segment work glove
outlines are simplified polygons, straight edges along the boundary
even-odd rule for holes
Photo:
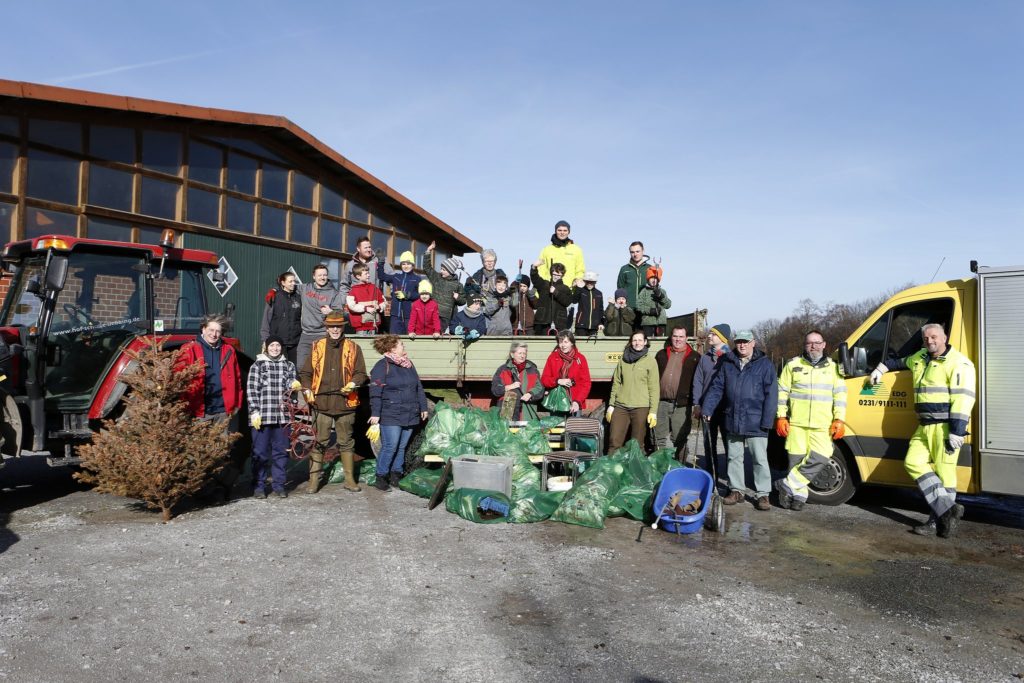
[[[784,417],[777,417],[775,421],[775,430],[778,437],[787,438],[790,430],[790,424],[788,418]]]
[[[250,414],[250,423],[253,428],[260,431],[262,424],[262,418],[259,412],[254,413]]]
[[[605,416],[606,421],[610,422],[611,421],[614,410],[614,406],[609,406],[606,411]]]
[[[458,336],[463,336],[464,334],[464,330],[463,326],[459,325],[454,328],[453,333],[454,334]]]
[[[959,449],[964,445],[965,437],[960,435],[950,434],[947,439],[947,451],[951,452],[955,451]]]
[[[396,292],[394,297],[401,301],[405,300],[406,296],[404,292],[400,290],[400,291]]]
[[[356,387],[355,383],[350,381],[345,385],[340,390],[342,394],[348,394],[352,392]]]
[[[871,384],[876,385],[882,380],[882,375],[888,371],[888,367],[880,362],[872,372],[870,376],[870,380]]]
[[[835,440],[839,440],[843,438],[845,434],[845,422],[836,418],[831,424],[829,432],[832,439]]]
[[[471,341],[475,340],[480,338],[480,334],[479,331],[474,329],[469,332],[466,338]]]
[[[295,391],[297,391],[301,389],[301,383],[297,380],[293,380],[291,384],[290,385],[290,390]]]
[[[315,403],[315,395],[311,389],[303,389],[303,396],[307,404],[312,405]]]
[[[657,424],[657,417],[656,413],[649,413],[647,417],[647,423],[649,428],[655,428]]]

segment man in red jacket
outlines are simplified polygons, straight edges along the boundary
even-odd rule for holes
[[[227,322],[223,315],[206,315],[201,322],[201,333],[194,340],[183,344],[174,369],[179,370],[199,362],[203,368],[203,372],[195,377],[182,397],[189,413],[198,419],[221,420],[228,431],[238,431],[236,417],[243,398],[241,374],[235,349],[222,341],[222,334]],[[222,501],[228,499],[231,488],[241,471],[247,456],[244,448],[234,448],[229,463],[215,477],[215,484],[204,495],[210,499]]]
[[[657,448],[675,448],[676,458],[682,461],[687,457],[686,446],[692,425],[691,412],[693,401],[693,380],[700,358],[688,343],[687,329],[677,326],[672,329],[664,348],[655,355],[660,377],[660,397],[657,413],[657,421],[654,433]]]

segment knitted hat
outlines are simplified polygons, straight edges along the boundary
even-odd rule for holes
[[[710,333],[714,334],[722,340],[722,342],[728,344],[732,333],[730,324],[717,324],[711,328]]]
[[[571,230],[571,226],[570,225],[567,221],[563,220],[559,220],[555,225],[555,227],[556,231],[559,227],[564,227]]]
[[[528,286],[531,284],[529,276],[525,274],[520,274],[516,276],[515,281],[516,283],[521,284]]]
[[[325,326],[344,326],[346,319],[344,313],[338,310],[333,310],[324,316],[324,322]]]
[[[645,279],[649,279],[654,276],[659,282],[662,278],[663,272],[662,268],[659,266],[649,266],[646,271]]]
[[[464,292],[467,299],[468,300],[481,294],[481,290],[480,286],[472,282],[469,283],[464,286]]]
[[[405,251],[401,253],[399,259],[399,263],[409,263],[415,265],[415,257],[411,251]]]
[[[592,282],[596,283],[598,280],[598,274],[592,271],[588,271],[584,273],[583,278],[584,282]]]
[[[266,338],[265,343],[265,348],[269,348],[272,343],[276,342],[281,345],[283,350],[284,345],[284,341],[282,337],[278,335],[271,334]]]
[[[627,292],[624,288],[620,288],[615,290],[613,299],[623,298],[627,298]]]
[[[457,257],[449,257],[444,260],[441,265],[446,270],[453,275],[457,274],[459,270],[461,270],[463,265],[461,260]]]
[[[425,293],[432,294],[433,289],[431,284],[428,280],[424,279],[419,282],[418,287],[418,293]]]

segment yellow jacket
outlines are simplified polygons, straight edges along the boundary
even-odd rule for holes
[[[804,356],[798,356],[787,362],[782,371],[778,383],[779,387],[777,417],[788,418],[793,426],[815,429],[827,429],[833,420],[844,420],[846,407],[846,388],[837,366],[829,357],[823,357],[815,364]]]

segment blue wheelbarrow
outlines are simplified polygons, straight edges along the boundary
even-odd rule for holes
[[[652,509],[656,518],[651,528],[660,526],[667,531],[679,534],[688,534],[696,532],[702,527],[720,533],[724,531],[724,508],[711,475],[701,469],[683,467],[667,472],[660,483],[652,505]]]

